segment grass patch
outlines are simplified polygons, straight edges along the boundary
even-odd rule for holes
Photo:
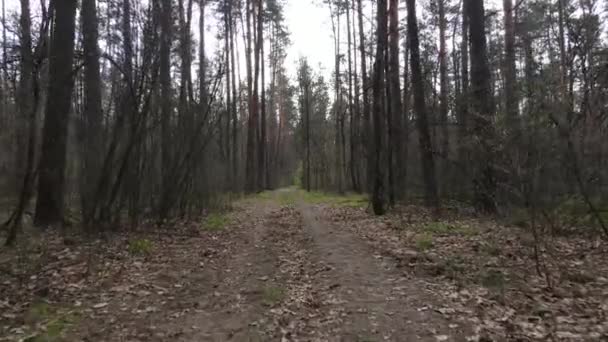
[[[457,223],[449,223],[438,221],[425,224],[422,229],[424,231],[432,234],[445,235],[458,235],[471,236],[476,235],[477,232],[472,228],[470,226]]]
[[[490,256],[496,257],[500,255],[501,254],[501,250],[499,246],[496,243],[492,242],[487,242],[483,244],[481,248],[482,252]]]
[[[268,306],[273,306],[281,302],[286,296],[286,292],[283,288],[275,286],[270,286],[264,288],[262,292],[262,299],[264,304]]]
[[[33,327],[36,326],[43,327],[41,331],[31,335],[23,340],[25,341],[34,342],[40,342],[61,341],[63,334],[67,328],[75,324],[79,320],[79,315],[73,311],[55,308],[44,302],[40,302],[32,305],[26,315],[26,322]]]
[[[216,213],[212,213],[206,217],[202,225],[202,229],[208,231],[220,231],[224,229],[230,222],[229,218],[224,214]]]
[[[480,284],[485,287],[489,289],[499,290],[502,292],[504,291],[506,284],[506,277],[501,271],[497,270],[488,270],[480,274]]]
[[[361,194],[350,193],[342,195],[322,192],[312,191],[310,192],[302,191],[301,198],[306,202],[312,204],[328,204],[337,206],[348,207],[360,207],[366,205],[368,201],[366,196]]]
[[[416,248],[420,251],[425,251],[433,247],[433,236],[427,233],[422,233],[424,234],[418,234],[415,239],[415,244]]]
[[[147,239],[134,239],[130,241],[129,240],[128,250],[130,254],[135,255],[146,255],[150,254],[153,246],[151,241]]]

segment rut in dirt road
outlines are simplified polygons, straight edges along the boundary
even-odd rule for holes
[[[409,279],[394,265],[393,261],[374,254],[370,247],[351,233],[337,228],[322,218],[321,209],[311,205],[301,203],[297,206],[302,215],[305,233],[312,238],[310,257],[316,264],[324,266],[325,271],[317,277],[315,286],[332,292],[335,299],[325,308],[326,312],[336,311],[340,312],[341,319],[331,328],[330,341],[435,341],[444,339],[461,340],[457,326],[448,322],[441,316],[428,309],[432,303],[432,295],[425,291],[424,284],[413,279]]]

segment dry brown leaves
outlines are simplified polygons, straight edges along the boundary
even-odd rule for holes
[[[140,338],[154,334],[154,326],[143,332],[136,319],[130,319],[128,325],[124,317],[137,317],[143,320],[161,311],[168,312],[171,317],[178,318],[181,310],[173,299],[193,289],[191,271],[216,268],[221,256],[228,252],[230,239],[225,237],[231,230],[212,232],[201,230],[199,224],[179,223],[167,228],[141,227],[139,231],[123,232],[113,232],[95,239],[78,233],[66,234],[50,231],[22,237],[22,242],[16,249],[0,249],[0,340],[52,340],[70,335],[97,339]]]
[[[445,214],[441,221],[435,222],[427,210],[416,206],[399,207],[384,217],[375,217],[362,208],[351,208],[324,206],[326,219],[332,220],[344,228],[353,230],[376,248],[380,253],[391,256],[399,262],[407,276],[422,277],[432,284],[432,291],[445,299],[445,307],[431,309],[471,324],[475,329],[477,340],[515,340],[596,341],[608,339],[608,246],[595,240],[576,237],[548,236],[539,247],[538,258],[541,262],[540,274],[535,265],[534,240],[531,233],[520,228],[502,226],[493,220],[455,214]]]

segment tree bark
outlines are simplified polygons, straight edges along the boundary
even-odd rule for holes
[[[169,193],[169,188],[172,182],[169,178],[170,171],[172,163],[171,150],[171,140],[172,92],[170,71],[171,67],[172,27],[172,0],[161,0],[161,11],[160,24],[161,28],[160,41],[160,66],[159,75],[161,103],[161,183],[162,193]],[[167,213],[159,213],[163,216]]]
[[[85,224],[89,224],[93,218],[93,206],[95,187],[98,182],[99,172],[101,170],[103,150],[102,137],[102,123],[103,119],[100,66],[100,53],[98,45],[98,25],[96,0],[82,0],[82,15],[83,44],[85,68],[85,103],[84,107],[85,127],[84,167],[81,187],[83,216]]]
[[[385,97],[385,53],[387,45],[387,26],[388,22],[387,17],[387,4],[386,0],[378,0],[377,16],[376,20],[377,24],[377,36],[376,55],[374,67],[373,96],[374,105],[373,116],[374,132],[373,149],[373,182],[372,205],[375,215],[382,215],[385,213],[384,174],[383,168],[385,164],[383,162],[385,153],[383,144],[386,125],[385,122],[386,118]]]
[[[369,95],[370,86],[367,71],[367,58],[365,54],[365,36],[363,22],[362,0],[357,0],[358,23],[359,29],[359,44],[361,69],[362,87],[363,111],[363,127],[362,142],[366,149],[365,153],[366,165],[365,190],[371,192],[373,188],[372,181],[373,175],[373,150],[371,126],[371,113]]]
[[[432,151],[432,146],[425,100],[424,89],[424,84],[420,60],[418,29],[416,14],[416,5],[415,0],[406,0],[407,8],[407,22],[408,34],[410,45],[410,58],[414,99],[414,107],[416,114],[416,120],[418,131],[422,173],[424,178],[425,188],[425,197],[426,205],[439,209],[439,201],[437,187],[435,164]]]
[[[394,193],[397,200],[402,198],[405,179],[404,170],[403,147],[406,143],[403,138],[403,111],[401,99],[399,56],[399,4],[399,0],[390,0],[390,5],[389,14],[390,18],[389,35],[389,73],[387,78],[389,83],[391,96],[390,101],[390,113],[392,125],[391,145],[393,150],[394,180]]]
[[[442,183],[443,187],[448,184],[448,172],[449,163],[448,159],[449,153],[449,143],[448,110],[449,106],[448,101],[448,88],[446,34],[447,22],[445,12],[445,0],[438,0],[439,28],[439,36],[440,44],[439,53],[440,93],[439,97],[440,103],[440,117],[441,133],[440,152],[442,160],[440,172],[444,181]]]
[[[474,179],[475,202],[478,210],[485,213],[492,214],[496,212],[495,197],[496,193],[495,164],[495,150],[496,138],[493,125],[494,115],[494,109],[493,93],[491,89],[491,76],[488,62],[485,31],[485,17],[483,0],[470,0],[467,6],[467,14],[469,19],[471,48],[471,98],[473,119],[472,124],[472,132],[475,137],[475,160],[474,165],[475,169],[473,173]]]
[[[74,81],[72,69],[74,50],[76,0],[55,1],[55,14],[49,60],[49,79],[48,94],[43,132],[43,138],[39,168],[38,194],[34,221],[37,226],[48,226],[63,223],[63,210],[65,190],[65,174],[69,116],[71,104],[71,98]]]

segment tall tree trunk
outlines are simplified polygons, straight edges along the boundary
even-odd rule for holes
[[[232,168],[231,164],[233,160],[230,153],[231,147],[231,142],[230,138],[232,113],[232,102],[237,100],[232,98],[231,85],[231,76],[233,72],[234,65],[231,64],[230,46],[231,22],[230,18],[231,6],[231,2],[226,2],[224,9],[224,18],[225,30],[224,34],[225,52],[225,76],[226,98],[226,136],[227,162],[227,169],[226,176],[227,184],[231,187],[235,180],[232,177]]]
[[[416,14],[416,5],[415,0],[406,0],[407,8],[407,26],[410,45],[410,58],[412,77],[412,81],[414,96],[414,107],[416,114],[421,162],[421,169],[424,179],[426,205],[439,208],[439,201],[437,187],[435,164],[432,152],[432,146],[427,114],[424,91],[424,84],[420,60],[418,29]]]
[[[266,189],[267,185],[267,176],[266,149],[266,112],[265,83],[265,70],[264,41],[264,31],[263,26],[264,22],[264,7],[263,0],[259,0],[258,17],[258,42],[260,73],[261,71],[260,100],[261,104],[260,109],[260,131],[258,155],[258,189],[261,190]]]
[[[504,72],[505,82],[505,111],[507,122],[507,128],[511,141],[518,128],[518,102],[516,78],[515,34],[514,19],[512,0],[503,0],[505,36],[505,68]]]
[[[361,149],[361,117],[362,113],[360,97],[361,92],[358,74],[357,47],[357,38],[356,34],[357,30],[355,15],[354,1],[349,3],[350,13],[351,13],[353,53],[353,69],[354,91],[354,106],[355,110],[354,117],[354,121],[352,124],[354,128],[352,141],[353,149],[355,155],[353,164],[357,185],[357,189],[352,189],[361,193],[363,185],[361,183],[361,157],[363,152]]]
[[[349,159],[349,165],[351,180],[351,184],[352,188],[355,192],[359,192],[358,175],[356,164],[356,130],[355,107],[353,99],[353,75],[352,52],[352,40],[351,15],[351,7],[350,3],[347,3],[347,45],[348,67],[348,86],[349,108],[350,131],[349,138],[350,142]]]
[[[359,43],[362,85],[363,111],[363,129],[362,140],[363,144],[366,148],[365,154],[366,158],[366,186],[365,190],[371,192],[373,188],[373,184],[372,180],[373,176],[373,149],[371,127],[371,113],[369,95],[370,86],[367,71],[365,48],[365,36],[363,22],[363,17],[362,0],[357,0],[358,23],[359,31]]]
[[[27,126],[27,131],[22,133],[27,137],[25,154],[25,165],[15,165],[20,168],[23,167],[24,172],[20,180],[21,186],[17,207],[5,225],[7,227],[8,235],[6,241],[7,246],[13,245],[16,240],[18,232],[21,226],[23,214],[32,197],[35,177],[34,166],[35,151],[37,143],[36,114],[38,107],[38,84],[35,78],[37,73],[35,69],[34,60],[34,56],[32,52],[30,8],[29,0],[21,0],[20,33],[20,53],[21,57],[20,72],[21,78],[19,83],[18,98],[20,120]],[[31,97],[33,92],[33,100]]]
[[[231,63],[233,67],[231,71],[231,79],[233,96],[232,97],[233,101],[231,110],[232,120],[232,148],[233,152],[232,157],[232,166],[233,192],[237,192],[239,188],[237,183],[238,169],[238,165],[237,128],[238,123],[237,112],[237,105],[238,101],[237,96],[236,67],[235,50],[235,34],[234,29],[235,25],[232,14],[232,2],[230,2],[229,14],[230,30],[230,53]]]
[[[440,47],[439,51],[440,83],[440,93],[439,97],[440,103],[440,115],[441,132],[440,153],[442,160],[440,171],[443,179],[443,187],[448,184],[448,179],[449,169],[448,171],[449,164],[448,160],[449,156],[449,138],[448,115],[448,88],[446,34],[447,21],[445,11],[445,0],[438,0],[439,28],[439,33]],[[445,192],[445,189],[441,190]]]
[[[390,99],[390,115],[392,119],[392,132],[390,145],[392,145],[394,164],[394,181],[396,199],[402,199],[405,178],[404,173],[403,147],[406,144],[403,138],[403,111],[401,99],[399,56],[399,0],[390,0],[390,5],[389,14],[390,18],[389,35],[389,73],[387,78],[389,83],[391,96]]]
[[[373,159],[373,182],[372,205],[375,215],[383,215],[385,212],[384,175],[383,164],[385,153],[383,144],[386,125],[385,122],[385,115],[386,111],[385,104],[385,52],[388,44],[387,39],[388,34],[387,29],[387,4],[386,0],[378,0],[377,19],[377,37],[376,54],[374,66],[373,83],[373,109],[374,139],[373,144],[374,148]]]
[[[199,8],[200,12],[199,21],[199,84],[199,100],[201,108],[200,109],[200,114],[204,116],[207,106],[207,96],[206,73],[206,64],[205,41],[205,12],[206,0],[199,0]]]
[[[102,163],[103,148],[102,135],[102,124],[103,118],[100,67],[100,53],[98,45],[98,25],[96,0],[82,0],[82,9],[81,13],[82,19],[83,43],[85,66],[85,100],[84,109],[85,125],[84,167],[81,185],[82,207],[85,224],[89,224],[93,218],[93,206],[95,186],[97,184]]]
[[[159,79],[160,85],[161,111],[161,193],[165,194],[169,193],[169,188],[172,182],[169,175],[172,163],[171,150],[171,140],[172,92],[170,71],[171,67],[172,27],[172,0],[161,0],[161,10],[160,27],[161,25]],[[166,213],[160,212],[163,217]]]
[[[252,60],[251,60],[253,40],[252,39],[252,31],[251,24],[253,0],[246,0],[246,15],[247,19],[246,36],[246,54],[247,74],[248,96],[248,112],[249,112],[247,132],[246,173],[246,180],[245,189],[247,193],[251,193],[255,191],[256,185],[256,167],[255,156],[257,133],[257,100],[253,90],[254,84],[252,68]],[[255,81],[257,84],[257,76]]]
[[[403,179],[402,183],[403,187],[401,191],[401,198],[405,198],[407,191],[407,181],[409,161],[409,148],[410,114],[410,103],[411,95],[409,89],[410,84],[409,79],[409,60],[410,44],[409,39],[406,35],[404,42],[404,47],[403,51],[404,61],[403,84],[403,131],[403,154],[402,158],[403,167],[402,171]]]
[[[52,38],[49,59],[49,81],[47,103],[43,131],[43,139],[39,169],[38,194],[34,221],[37,226],[46,226],[62,223],[65,188],[65,177],[68,128],[71,98],[74,82],[72,67],[74,51],[76,0],[55,1],[55,13]]]
[[[496,213],[495,197],[496,193],[495,164],[495,134],[493,126],[494,108],[493,93],[491,89],[491,76],[488,62],[485,31],[485,17],[483,0],[470,0],[467,6],[467,10],[470,26],[471,56],[471,82],[473,119],[472,124],[472,132],[475,136],[475,165],[474,177],[475,201],[477,209],[486,213]]]
[[[462,6],[462,22],[461,61],[461,95],[459,99],[458,118],[458,159],[460,166],[460,175],[465,178],[468,174],[469,154],[468,156],[469,122],[468,112],[469,108],[469,23],[467,8],[468,1],[463,1]],[[461,185],[460,189],[463,194],[466,187]]]

